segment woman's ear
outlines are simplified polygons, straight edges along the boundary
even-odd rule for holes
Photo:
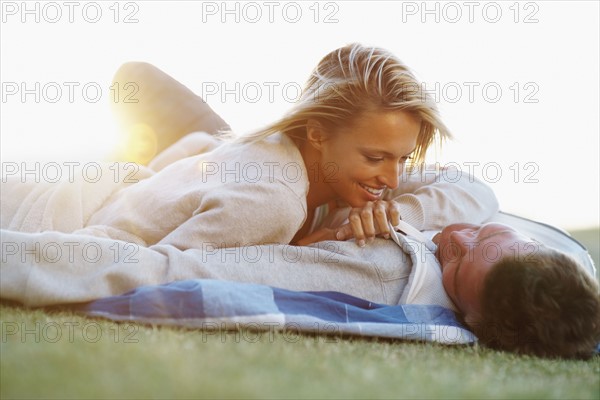
[[[308,142],[317,150],[321,150],[323,141],[327,140],[326,139],[326,135],[324,131],[323,126],[320,122],[314,119],[308,119],[306,127],[306,137]]]

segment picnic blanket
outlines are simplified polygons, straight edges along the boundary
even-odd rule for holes
[[[339,292],[312,292],[292,291],[264,285],[205,279],[197,279],[173,282],[168,284],[140,287],[123,295],[110,297],[74,306],[75,310],[91,316],[102,317],[117,321],[131,321],[146,324],[154,324],[203,329],[231,329],[248,328],[261,331],[288,330],[311,333],[337,335],[350,335],[436,342],[447,344],[466,344],[476,342],[476,337],[459,323],[453,311],[440,306],[428,305],[401,305],[391,306],[374,303]]]

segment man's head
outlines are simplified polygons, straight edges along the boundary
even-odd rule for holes
[[[438,245],[437,256],[442,267],[443,281],[447,293],[464,315],[465,320],[482,342],[492,347],[523,353],[543,356],[582,357],[589,356],[600,339],[600,300],[597,282],[576,262],[568,256],[534,241],[505,225],[493,223],[481,226],[466,224],[455,224],[447,227],[433,239]]]

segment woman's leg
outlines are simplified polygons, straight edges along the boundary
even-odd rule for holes
[[[123,161],[131,161],[146,165],[158,154],[184,136],[192,132],[202,131],[213,134],[220,130],[229,130],[227,123],[216,114],[203,99],[167,74],[150,64],[142,62],[129,62],[120,67],[113,79],[113,87],[118,88],[119,98],[112,104],[123,135],[116,158]]]

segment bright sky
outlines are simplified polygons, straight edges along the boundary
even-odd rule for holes
[[[109,106],[117,91],[110,88],[111,76],[124,61],[137,60],[153,63],[202,96],[240,134],[273,121],[289,108],[305,78],[325,53],[354,41],[387,48],[400,57],[438,97],[442,116],[457,138],[436,155],[439,163],[453,163],[487,181],[497,193],[503,210],[569,229],[599,226],[599,102],[600,50],[599,1],[467,1],[463,2],[381,1],[292,2],[106,1],[41,2],[1,1],[0,78],[2,85],[1,118],[1,162],[99,160],[105,157],[118,139]]]

